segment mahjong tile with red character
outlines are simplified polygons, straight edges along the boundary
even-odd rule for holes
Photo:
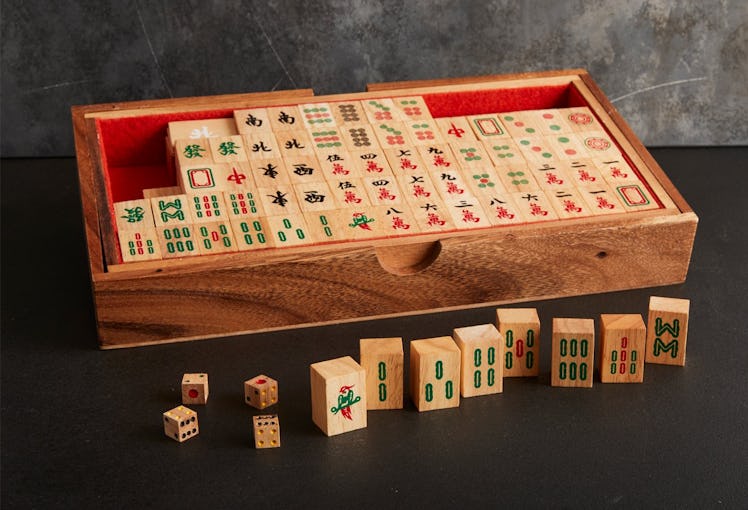
[[[432,145],[426,145],[418,146],[417,150],[426,166],[429,171],[452,170],[461,168],[451,148],[448,144],[434,144]]]
[[[392,99],[393,104],[398,111],[400,116],[404,121],[417,120],[431,120],[432,118],[430,111],[422,96],[409,96],[407,97],[397,97]]]
[[[499,114],[484,114],[480,115],[467,116],[467,120],[476,137],[480,140],[489,141],[506,138],[510,138],[509,134],[501,120]]]
[[[327,103],[330,105],[332,113],[336,120],[337,125],[340,127],[345,124],[358,124],[367,123],[367,118],[360,102],[358,101],[343,101]]]
[[[243,137],[238,135],[227,137],[220,137],[212,138],[208,140],[213,160],[218,163],[229,163],[243,161],[247,161],[248,158]]]
[[[445,143],[435,123],[432,119],[422,119],[420,120],[410,120],[403,122],[404,125],[413,144],[418,146],[423,145],[429,145]]]
[[[311,131],[325,131],[329,128],[336,126],[337,123],[332,111],[330,104],[326,103],[311,103],[298,106],[301,120],[306,128]]]
[[[362,106],[370,124],[375,125],[385,122],[398,122],[402,119],[399,109],[395,107],[393,100],[389,98],[378,98],[376,99],[369,99],[361,101]]]
[[[477,140],[473,142],[454,142],[449,144],[456,159],[461,168],[465,169],[472,168],[481,168],[491,163],[490,158],[481,141]]]
[[[239,134],[249,134],[261,131],[272,131],[272,127],[269,119],[267,110],[264,108],[252,108],[248,109],[234,110],[234,116],[237,128]]]
[[[389,175],[390,176],[364,177],[362,181],[363,186],[369,198],[370,203],[374,205],[385,205],[400,204],[405,200],[402,192],[399,187],[395,176]]]
[[[573,186],[572,179],[568,176],[564,167],[557,162],[554,162],[531,166],[530,167],[532,174],[540,187],[547,190],[561,189]]]
[[[250,217],[260,217],[265,216],[261,201],[257,195],[256,189],[248,190],[223,191],[223,193],[226,210],[228,216],[237,218]]]
[[[451,171],[431,172],[430,177],[441,197],[446,203],[461,200],[463,197],[471,195],[470,191],[461,171]]]
[[[237,190],[242,190],[255,187],[255,183],[252,174],[251,165],[247,162],[235,162],[228,164],[216,165],[213,170],[216,183],[216,188],[224,191]]]
[[[446,208],[458,230],[482,228],[491,226],[488,216],[483,209],[478,199],[470,194],[455,201],[445,201]]]
[[[371,205],[369,198],[363,183],[362,179],[342,179],[328,182],[332,194],[334,195],[337,202],[341,207],[362,207]]]
[[[616,157],[612,158],[597,158],[592,160],[595,167],[599,170],[603,177],[611,186],[615,186],[626,183],[640,183],[639,177],[630,165],[625,161],[623,157]]]
[[[586,202],[592,212],[593,215],[600,215],[622,213],[626,212],[620,201],[616,196],[614,192],[603,183],[602,186],[594,187],[586,187],[578,190],[580,194]]]
[[[317,157],[321,173],[325,180],[335,180],[345,178],[350,178],[359,177],[360,175],[355,157],[345,150],[339,151],[329,151],[325,153],[317,152]]]
[[[491,225],[497,226],[526,223],[520,210],[516,205],[510,195],[500,190],[497,190],[477,196],[479,201]]]
[[[369,150],[378,150],[380,146],[377,136],[372,126],[368,124],[347,124],[339,127],[339,132],[345,146],[348,151]]]
[[[380,149],[366,149],[368,150],[352,151],[350,153],[353,160],[357,175],[361,177],[368,176],[390,175],[393,173],[384,150]]]
[[[387,237],[400,237],[419,233],[420,229],[410,208],[406,203],[378,206],[375,209],[375,217],[382,223],[382,227],[385,232]]]
[[[304,130],[305,126],[300,111],[296,105],[285,105],[287,106],[271,107],[267,108],[268,117],[273,131],[298,130]]]
[[[403,122],[388,121],[372,124],[373,130],[381,147],[385,149],[406,147],[414,145]]]
[[[282,158],[272,159],[250,160],[250,169],[254,183],[258,187],[271,187],[280,184],[287,184],[291,182],[290,175],[285,163]]]
[[[412,174],[395,176],[407,202],[412,203],[423,201],[433,200],[440,197],[440,195],[427,172],[421,172]]]
[[[284,158],[284,162],[286,166],[291,183],[295,183],[316,182],[325,179],[319,163],[316,156],[297,156]]]
[[[593,214],[587,203],[575,188],[571,187],[564,188],[566,189],[550,190],[547,191],[547,195],[550,201],[560,218],[573,218],[589,216]]]
[[[259,132],[253,132],[249,134],[242,135],[245,144],[244,148],[249,161],[260,159],[278,159],[283,157],[273,131],[261,131]]]
[[[420,173],[426,170],[426,165],[422,159],[417,148],[412,146],[393,149],[384,149],[384,153],[394,175],[404,175],[416,173]]]
[[[431,196],[426,200],[420,200],[409,204],[415,220],[418,225],[419,229],[422,233],[433,233],[446,232],[456,230],[453,220],[446,205],[442,200],[435,196]]]
[[[567,123],[573,130],[578,131],[603,130],[601,126],[590,109],[586,107],[575,107],[571,108],[558,109],[559,112]]]
[[[460,142],[475,142],[477,139],[466,117],[450,117],[448,118],[442,118],[434,119],[442,135],[442,137],[447,143]]]
[[[302,212],[313,211],[318,211],[335,209],[339,208],[335,195],[331,192],[328,184],[325,180],[311,183],[295,184],[293,185],[296,196]]]
[[[591,160],[586,159],[559,162],[557,166],[564,168],[576,186],[585,188],[605,186],[606,182],[602,175]]]
[[[516,205],[527,222],[536,222],[554,220],[559,219],[558,215],[543,191],[540,190],[510,193],[510,195]]]
[[[525,164],[525,160],[516,143],[511,138],[504,138],[495,140],[483,140],[482,142],[487,153],[494,166]]]

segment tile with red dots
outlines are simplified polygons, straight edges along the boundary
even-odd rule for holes
[[[442,144],[444,142],[438,129],[435,122],[431,119],[422,119],[420,120],[409,120],[403,123],[413,144],[418,146],[425,145]]]
[[[361,124],[367,122],[367,117],[359,101],[342,101],[329,103],[333,115],[336,120],[337,125],[342,128],[343,124]]]
[[[554,109],[549,109],[545,110],[535,110],[528,112],[532,117],[531,121],[540,134],[547,135],[555,135],[563,133],[568,133],[573,131],[564,115],[562,110]]]
[[[511,137],[500,119],[499,114],[485,114],[483,115],[476,115],[467,117],[468,122],[473,132],[479,140],[489,141]]]
[[[410,146],[393,149],[384,149],[384,153],[394,175],[404,175],[417,173],[421,173],[428,169],[421,156],[420,152],[416,147]]]
[[[588,157],[590,152],[581,139],[576,134],[570,133],[548,135],[545,139],[549,142],[554,153],[561,159],[576,159]]]
[[[330,104],[326,103],[312,103],[299,105],[299,111],[301,119],[305,127],[311,131],[324,131],[332,127],[336,126],[337,123],[332,111]]]
[[[375,99],[362,100],[361,104],[369,123],[373,125],[390,122],[398,122],[402,120],[399,109],[395,107],[394,101],[389,98],[379,98]]]
[[[456,142],[472,142],[477,140],[477,139],[466,117],[450,117],[446,118],[442,118],[434,119],[438,128],[440,131],[444,140],[449,143]]]
[[[546,163],[550,161],[554,161],[559,159],[555,152],[553,147],[547,139],[543,137],[523,137],[517,139],[517,145],[523,157],[529,165],[540,164]]]
[[[499,117],[510,136],[514,138],[533,137],[543,136],[537,123],[537,119],[529,112],[523,111],[517,112],[509,112],[500,114]]]
[[[259,131],[271,131],[272,127],[268,115],[267,108],[252,108],[250,109],[234,110],[234,117],[238,133],[242,135],[255,133]]]
[[[546,195],[542,190],[510,193],[510,195],[516,205],[527,222],[539,222],[544,221],[557,220],[559,217]]]
[[[418,146],[417,149],[424,163],[429,171],[450,170],[458,169],[461,167],[448,144],[431,144]]]
[[[430,111],[425,102],[421,96],[411,96],[407,97],[401,97],[393,98],[393,103],[403,121],[427,120],[431,120],[432,118]]]
[[[381,147],[385,149],[392,148],[398,148],[412,146],[413,144],[409,136],[405,122],[384,121],[377,124],[373,124],[373,130]]]
[[[372,149],[353,151],[350,152],[352,158],[356,169],[356,174],[361,177],[373,176],[393,175],[393,171],[389,162],[387,155],[387,151],[382,149]]]
[[[458,142],[449,143],[455,157],[459,164],[463,169],[474,168],[481,168],[491,163],[490,158],[484,146],[481,142],[476,140],[472,142]]]
[[[602,127],[590,109],[586,107],[576,107],[572,108],[558,109],[567,124],[575,131],[579,131],[602,130]]]

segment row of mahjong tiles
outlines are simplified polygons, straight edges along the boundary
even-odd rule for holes
[[[424,117],[427,108],[414,106],[420,98],[408,98],[409,111],[420,115],[417,127],[427,129],[423,139],[411,144],[413,137],[396,148],[381,148],[389,139],[377,131],[362,138],[360,129],[375,130],[375,126],[348,122],[367,111],[369,121],[379,118],[362,104],[321,104],[235,111],[235,128],[244,134],[216,133],[210,121],[188,121],[169,124],[169,134],[173,137],[185,132],[208,139],[175,140],[181,188],[174,194],[114,204],[123,262],[221,252],[399,236],[497,226],[658,208],[649,191],[603,131],[585,131],[576,124],[599,126],[586,107],[434,119]],[[269,130],[273,119],[290,119],[309,110],[325,121],[324,142],[308,143],[318,134],[313,123],[307,124],[307,130]],[[570,143],[569,148],[549,154],[537,147],[554,143]],[[545,133],[530,140],[509,133],[521,127],[525,133]],[[261,158],[241,150],[240,143],[250,148],[259,145]],[[394,100],[385,115],[399,119]],[[369,148],[350,150],[353,143],[369,143]],[[259,128],[249,134],[242,124]],[[472,139],[468,142],[453,142],[456,137]],[[185,148],[198,156],[185,158]],[[280,136],[291,136],[282,144],[277,143]],[[402,134],[403,125],[390,123]]]

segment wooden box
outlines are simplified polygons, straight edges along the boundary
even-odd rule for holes
[[[369,85],[366,92],[316,97],[308,90],[81,106],[72,108],[84,220],[101,348],[131,346],[353,320],[629,289],[678,283],[686,278],[698,218],[585,70],[572,70],[514,75]],[[638,178],[642,195],[633,198],[633,204],[649,204],[642,211],[629,206],[626,213],[523,222],[470,230],[456,230],[229,253],[122,263],[113,206],[114,202],[142,198],[142,189],[176,185],[174,163],[168,159],[165,141],[169,122],[190,119],[231,118],[237,109],[324,102],[363,101],[421,96],[434,119],[484,114],[587,107],[621,155],[621,163]]]

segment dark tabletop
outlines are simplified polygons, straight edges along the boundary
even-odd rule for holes
[[[748,338],[746,325],[748,148],[652,149],[652,153],[700,218],[688,280],[682,285],[527,303],[538,308],[541,319],[541,377],[505,380],[503,394],[462,400],[458,409],[418,413],[408,399],[404,410],[368,412],[368,428],[328,438],[312,424],[309,391],[309,363],[347,355],[358,359],[358,338],[401,336],[408,340],[450,334],[455,327],[494,322],[493,307],[123,350],[98,351],[74,159],[2,160],[2,356],[1,501],[3,508],[320,508],[466,507],[545,508],[748,508]],[[598,317],[607,313],[646,313],[649,295],[689,298],[691,306],[686,367],[646,365],[644,384],[602,384],[596,381],[592,389],[550,388],[550,325],[552,317]],[[263,372],[279,381],[279,404],[267,410],[280,414],[282,448],[254,450],[250,417],[260,412],[243,404],[242,381]],[[196,406],[201,427],[199,436],[180,445],[164,436],[160,414],[179,404],[181,375],[186,372],[209,372],[211,394],[207,406]]]

